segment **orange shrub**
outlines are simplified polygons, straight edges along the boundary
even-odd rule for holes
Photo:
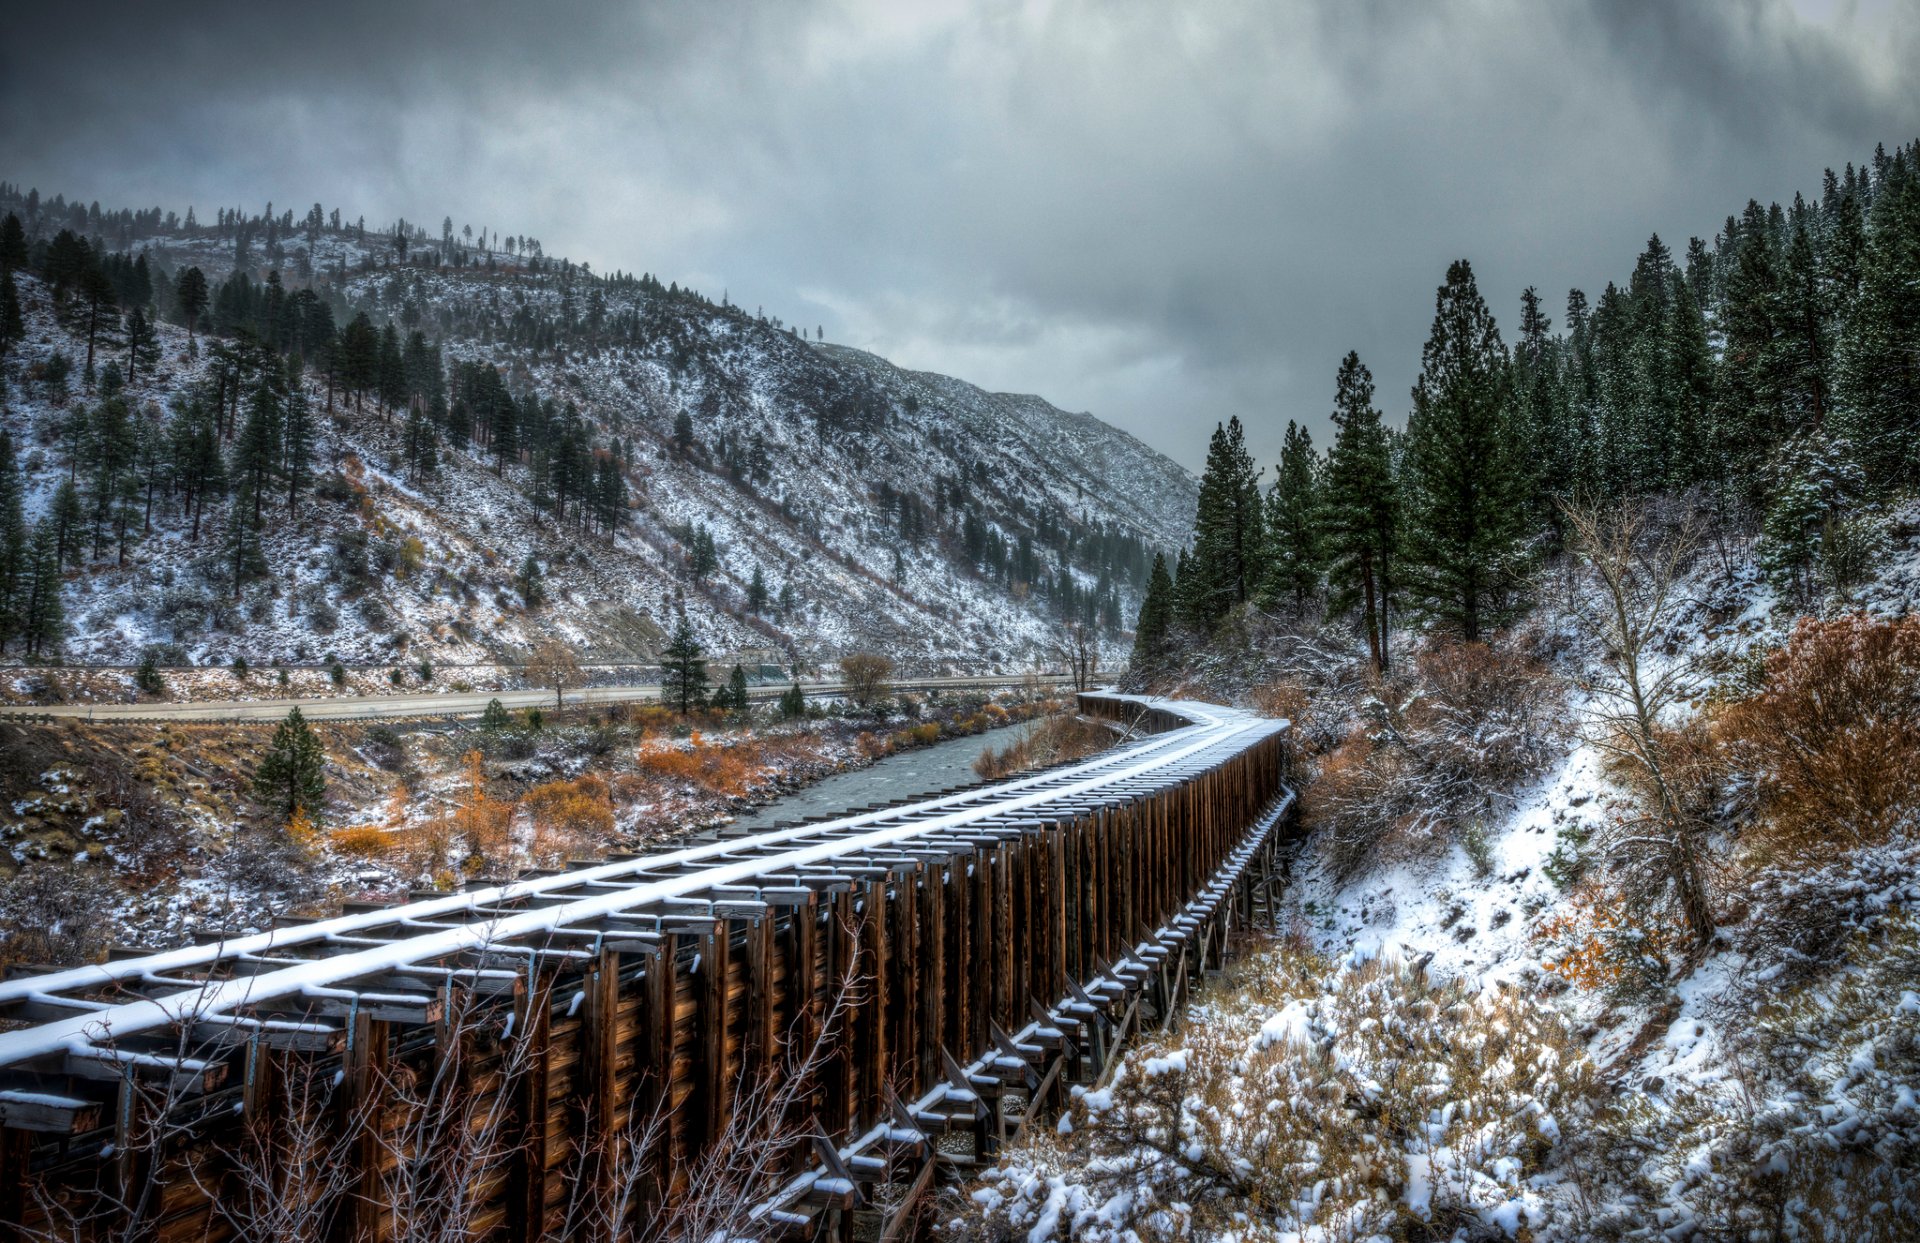
[[[696,743],[685,749],[669,746],[643,748],[636,753],[636,767],[643,774],[694,785],[729,798],[743,797],[753,785],[766,780],[769,774],[766,765],[759,759],[757,746],[748,743],[725,746],[702,747]]]
[[[1763,819],[1756,845],[1790,859],[1818,860],[1883,841],[1920,812],[1920,615],[1887,621],[1856,615],[1826,620],[1803,617],[1786,646],[1768,657],[1760,690],[1722,712],[1714,731],[1733,767],[1751,781]]]
[[[350,858],[367,859],[381,858],[398,851],[404,845],[398,836],[377,825],[363,824],[342,827],[331,832],[327,840],[334,853]]]
[[[1567,893],[1559,910],[1543,917],[1530,931],[1531,939],[1545,950],[1544,968],[1581,989],[1604,991],[1618,998],[1630,998],[1660,984],[1668,976],[1669,964],[1685,950],[1689,937],[1683,923],[1650,917],[1651,911],[1631,909],[1622,894],[1591,883]]]
[[[588,774],[574,780],[551,781],[534,787],[520,801],[529,814],[532,830],[531,852],[539,863],[548,864],[602,850],[613,832],[614,820],[608,784],[597,775]]]

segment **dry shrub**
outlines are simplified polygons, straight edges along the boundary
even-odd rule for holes
[[[363,824],[342,827],[332,831],[326,838],[331,851],[338,856],[361,859],[381,859],[397,853],[403,848],[399,837],[379,825]]]
[[[998,752],[991,747],[985,748],[973,765],[976,774],[987,780],[997,780],[1016,773],[1085,757],[1112,745],[1115,736],[1107,727],[1072,713],[1060,713],[1045,718],[1036,725],[1023,731],[1023,735]]]
[[[463,755],[466,783],[460,802],[444,826],[451,836],[463,841],[465,853],[460,865],[470,873],[503,871],[510,866],[512,853],[511,828],[516,809],[515,801],[498,799],[487,794],[483,755],[476,749]]]
[[[1560,691],[1541,664],[1526,652],[1438,638],[1419,654],[1412,670],[1399,670],[1380,682],[1365,707],[1363,723],[1321,761],[1302,809],[1309,826],[1319,831],[1322,854],[1338,877],[1348,878],[1375,866],[1446,845],[1472,827],[1492,822],[1517,785],[1538,773],[1552,756]]]
[[[857,652],[841,657],[839,667],[848,698],[858,707],[870,709],[889,694],[888,683],[895,669],[892,660],[881,654]]]
[[[1759,691],[1722,712],[1715,731],[1736,774],[1754,794],[1761,820],[1749,841],[1758,856],[1793,864],[1818,864],[1846,851],[1886,842],[1896,830],[1913,826],[1920,810],[1920,616],[1886,621],[1857,615],[1825,620],[1803,617],[1786,646],[1768,657]]]
[[[540,866],[550,866],[602,850],[613,832],[614,820],[608,784],[600,777],[590,773],[573,780],[550,781],[534,787],[521,798],[521,805],[527,810],[532,828],[529,852]]]
[[[1633,904],[1620,891],[1594,882],[1572,889],[1553,912],[1544,916],[1531,930],[1531,938],[1542,947],[1544,968],[1579,988],[1602,992],[1615,1000],[1630,1001],[1644,997],[1664,984],[1674,961],[1686,952],[1688,931],[1683,924]]]
[[[1912,1103],[1912,1086],[1920,1077],[1920,1025],[1915,1022],[1913,981],[1920,976],[1920,929],[1909,912],[1890,921],[1880,936],[1855,939],[1842,967],[1815,988],[1797,987],[1720,1027],[1712,1036],[1725,1044],[1727,1075],[1674,1077],[1658,1100],[1637,1092],[1623,1094],[1595,1119],[1592,1135],[1580,1137],[1575,1146],[1622,1168],[1626,1191],[1591,1222],[1596,1237],[1795,1240],[1799,1243],[1901,1243],[1913,1239],[1920,1213],[1920,1117]]]
[[[728,798],[743,798],[756,786],[770,779],[771,772],[758,753],[759,748],[750,742],[710,746],[704,745],[696,731],[685,748],[670,745],[642,747],[636,754],[636,770],[647,776],[696,786],[708,792]]]
[[[0,883],[0,963],[64,966],[99,960],[106,952],[113,929],[112,921],[101,918],[101,912],[111,909],[118,896],[104,867],[70,863],[30,862]]]
[[[1556,1211],[1534,1180],[1554,1154],[1562,1123],[1597,1093],[1597,1077],[1562,1018],[1514,993],[1434,981],[1417,966],[1377,961],[1346,970],[1296,947],[1273,947],[1244,959],[1221,994],[1210,993],[1191,1029],[1174,1039],[1150,1040],[1124,1057],[1107,1089],[1076,1094],[1062,1139],[1046,1135],[1007,1153],[948,1219],[949,1238],[1234,1239],[1511,1237],[1555,1225]]]

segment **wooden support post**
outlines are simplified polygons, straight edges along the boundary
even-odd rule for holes
[[[349,1021],[349,1046],[343,1058],[343,1079],[339,1098],[338,1126],[355,1134],[347,1155],[355,1168],[346,1192],[344,1208],[335,1215],[334,1239],[339,1243],[379,1238],[383,1191],[381,1180],[384,1083],[389,1057],[389,1025],[359,1011]]]
[[[729,1111],[732,1079],[728,1071],[728,999],[731,952],[731,928],[728,920],[716,920],[712,931],[703,937],[698,977],[700,1049],[697,1075],[701,1099],[699,1146],[703,1152],[721,1136]]]
[[[514,1039],[524,1044],[515,1054],[518,1081],[509,1085],[516,1095],[512,1126],[519,1130],[508,1178],[507,1228],[514,1239],[535,1240],[545,1236],[546,1171],[548,1162],[549,1063],[554,972],[548,968],[537,972],[520,1004]],[[442,1048],[439,1053],[443,1058],[449,1052]]]

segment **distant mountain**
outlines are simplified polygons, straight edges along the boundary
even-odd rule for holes
[[[16,276],[29,332],[9,356],[5,425],[20,449],[30,519],[52,514],[59,483],[73,476],[88,516],[95,513],[88,426],[100,420],[101,384],[84,384],[85,330],[65,227],[119,288],[114,327],[134,302],[159,322],[158,356],[121,395],[131,418],[168,444],[170,424],[221,400],[229,408],[222,444],[232,484],[203,514],[198,541],[175,465],[154,465],[152,519],[119,562],[117,539],[97,549],[89,534],[65,589],[69,660],[133,664],[145,650],[196,662],[461,662],[516,658],[542,634],[560,633],[594,658],[649,658],[683,608],[709,649],[823,663],[853,649],[881,649],[915,668],[1018,666],[1042,656],[1068,618],[1095,624],[1118,652],[1155,551],[1173,549],[1190,531],[1197,484],[1181,467],[1098,419],[805,339],[788,328],[645,277],[603,278],[527,245],[513,256],[406,229],[406,241],[321,222],[221,213],[215,227],[189,229],[154,212],[90,215],[0,192],[0,212],[22,213],[34,259]],[[252,511],[232,512],[246,411],[271,354],[303,357],[306,403],[321,414],[310,496],[266,501],[257,535],[264,574],[233,574]],[[416,329],[442,357],[443,379],[426,376],[416,356],[357,401],[338,390],[357,366],[343,330],[358,314],[402,342]],[[176,287],[188,268],[200,269],[212,291],[191,358]],[[55,351],[76,365],[63,400],[44,379]],[[531,555],[545,602],[527,608],[521,573]],[[496,457],[486,439],[504,416],[516,450]],[[421,435],[438,441],[436,470],[418,469]],[[124,333],[98,356],[127,368]]]

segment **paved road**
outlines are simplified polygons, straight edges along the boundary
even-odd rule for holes
[[[509,709],[553,706],[555,696],[551,690],[511,690],[324,697],[173,703],[104,703],[53,705],[0,705],[0,719],[45,717],[104,721],[246,722],[280,720],[295,706],[310,720],[335,720],[478,715],[493,698]],[[895,680],[890,685],[897,691],[992,689],[1023,684],[1027,674],[995,677],[955,677]],[[565,698],[569,706],[658,700],[659,684],[636,684],[570,690]],[[802,683],[808,697],[828,697],[843,693],[844,685],[836,682]],[[749,689],[750,699],[776,700],[787,687],[772,684]],[[1041,675],[1039,681],[1052,687],[1070,681],[1062,675]]]

